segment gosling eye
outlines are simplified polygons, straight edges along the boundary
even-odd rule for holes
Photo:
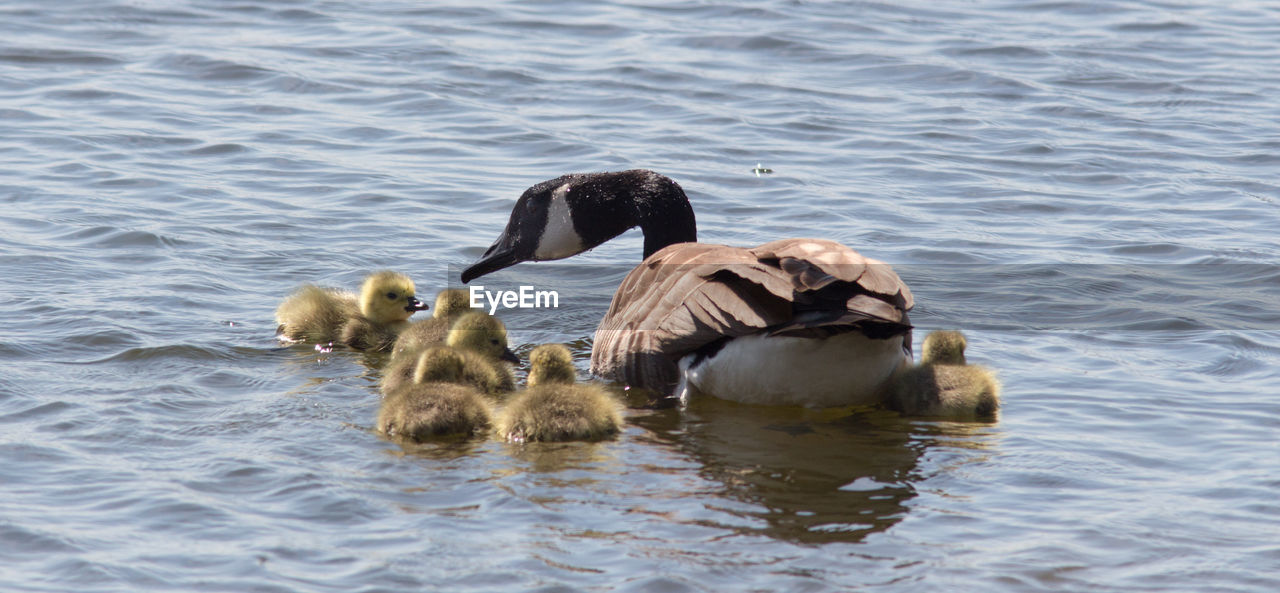
[[[397,298],[397,294],[394,292],[388,292],[387,291],[386,296],[389,300],[394,300]]]
[[[490,340],[491,344],[496,345],[497,345],[499,344],[499,340],[495,338],[494,338]]]

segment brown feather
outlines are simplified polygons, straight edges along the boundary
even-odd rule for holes
[[[814,332],[824,335],[859,329],[888,337],[910,332],[907,312],[913,304],[911,293],[890,267],[830,240],[784,239],[749,248],[695,243],[678,243],[656,252],[625,277],[596,333],[592,355],[592,373],[633,386],[668,394],[678,379],[676,360],[720,340],[769,331]]]

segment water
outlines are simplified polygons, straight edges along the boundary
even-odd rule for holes
[[[16,2],[0,6],[0,312],[0,589],[15,591],[765,590],[1274,591],[1280,584],[1280,488],[1277,291],[1280,8],[1268,3],[1073,2],[861,3],[784,2],[510,3],[484,7],[411,2]],[[992,424],[912,421],[879,411],[772,409],[696,400],[686,410],[629,409],[626,430],[616,442],[518,446],[486,441],[405,449],[372,433],[380,357],[275,345],[272,309],[300,282],[352,287],[372,268],[403,269],[430,296],[494,240],[524,187],[567,172],[651,167],[680,181],[693,199],[702,240],[747,245],[790,235],[833,238],[895,265],[917,294],[917,331],[959,326],[970,335],[970,358],[996,369],[1006,385],[1004,413]],[[522,265],[485,283],[511,287],[523,279],[561,290],[561,308],[502,312],[519,353],[545,341],[566,341],[585,359],[593,327],[641,244],[634,232],[573,261]]]

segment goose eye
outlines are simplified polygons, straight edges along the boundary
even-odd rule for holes
[[[394,300],[397,298],[397,294],[394,292],[388,292],[387,294],[386,292],[386,297],[390,300]]]

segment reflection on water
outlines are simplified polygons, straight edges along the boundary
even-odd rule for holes
[[[409,439],[389,438],[386,453],[396,457],[417,457],[434,461],[448,462],[463,459],[478,454],[485,446],[484,442],[476,439],[460,438],[444,438],[422,443],[415,442]],[[383,438],[388,437],[373,430],[369,432]]]
[[[602,442],[545,442],[507,443],[503,445],[504,450],[514,459],[521,463],[517,466],[510,466],[503,471],[508,474],[523,471],[536,473],[549,474],[569,470],[597,468],[600,464],[615,461],[612,449],[607,445],[608,441]]]
[[[748,515],[766,521],[767,528],[734,528],[738,530],[801,543],[856,542],[873,533],[887,530],[903,518],[908,509],[905,503],[916,495],[915,483],[922,478],[916,468],[921,456],[937,438],[959,440],[977,449],[986,445],[972,437],[982,433],[986,425],[955,423],[908,423],[893,413],[876,410],[754,406],[710,398],[696,398],[685,410],[671,409],[633,418],[634,423],[650,431],[656,438],[669,441],[701,463],[700,474],[722,485],[724,496],[763,508]]]

